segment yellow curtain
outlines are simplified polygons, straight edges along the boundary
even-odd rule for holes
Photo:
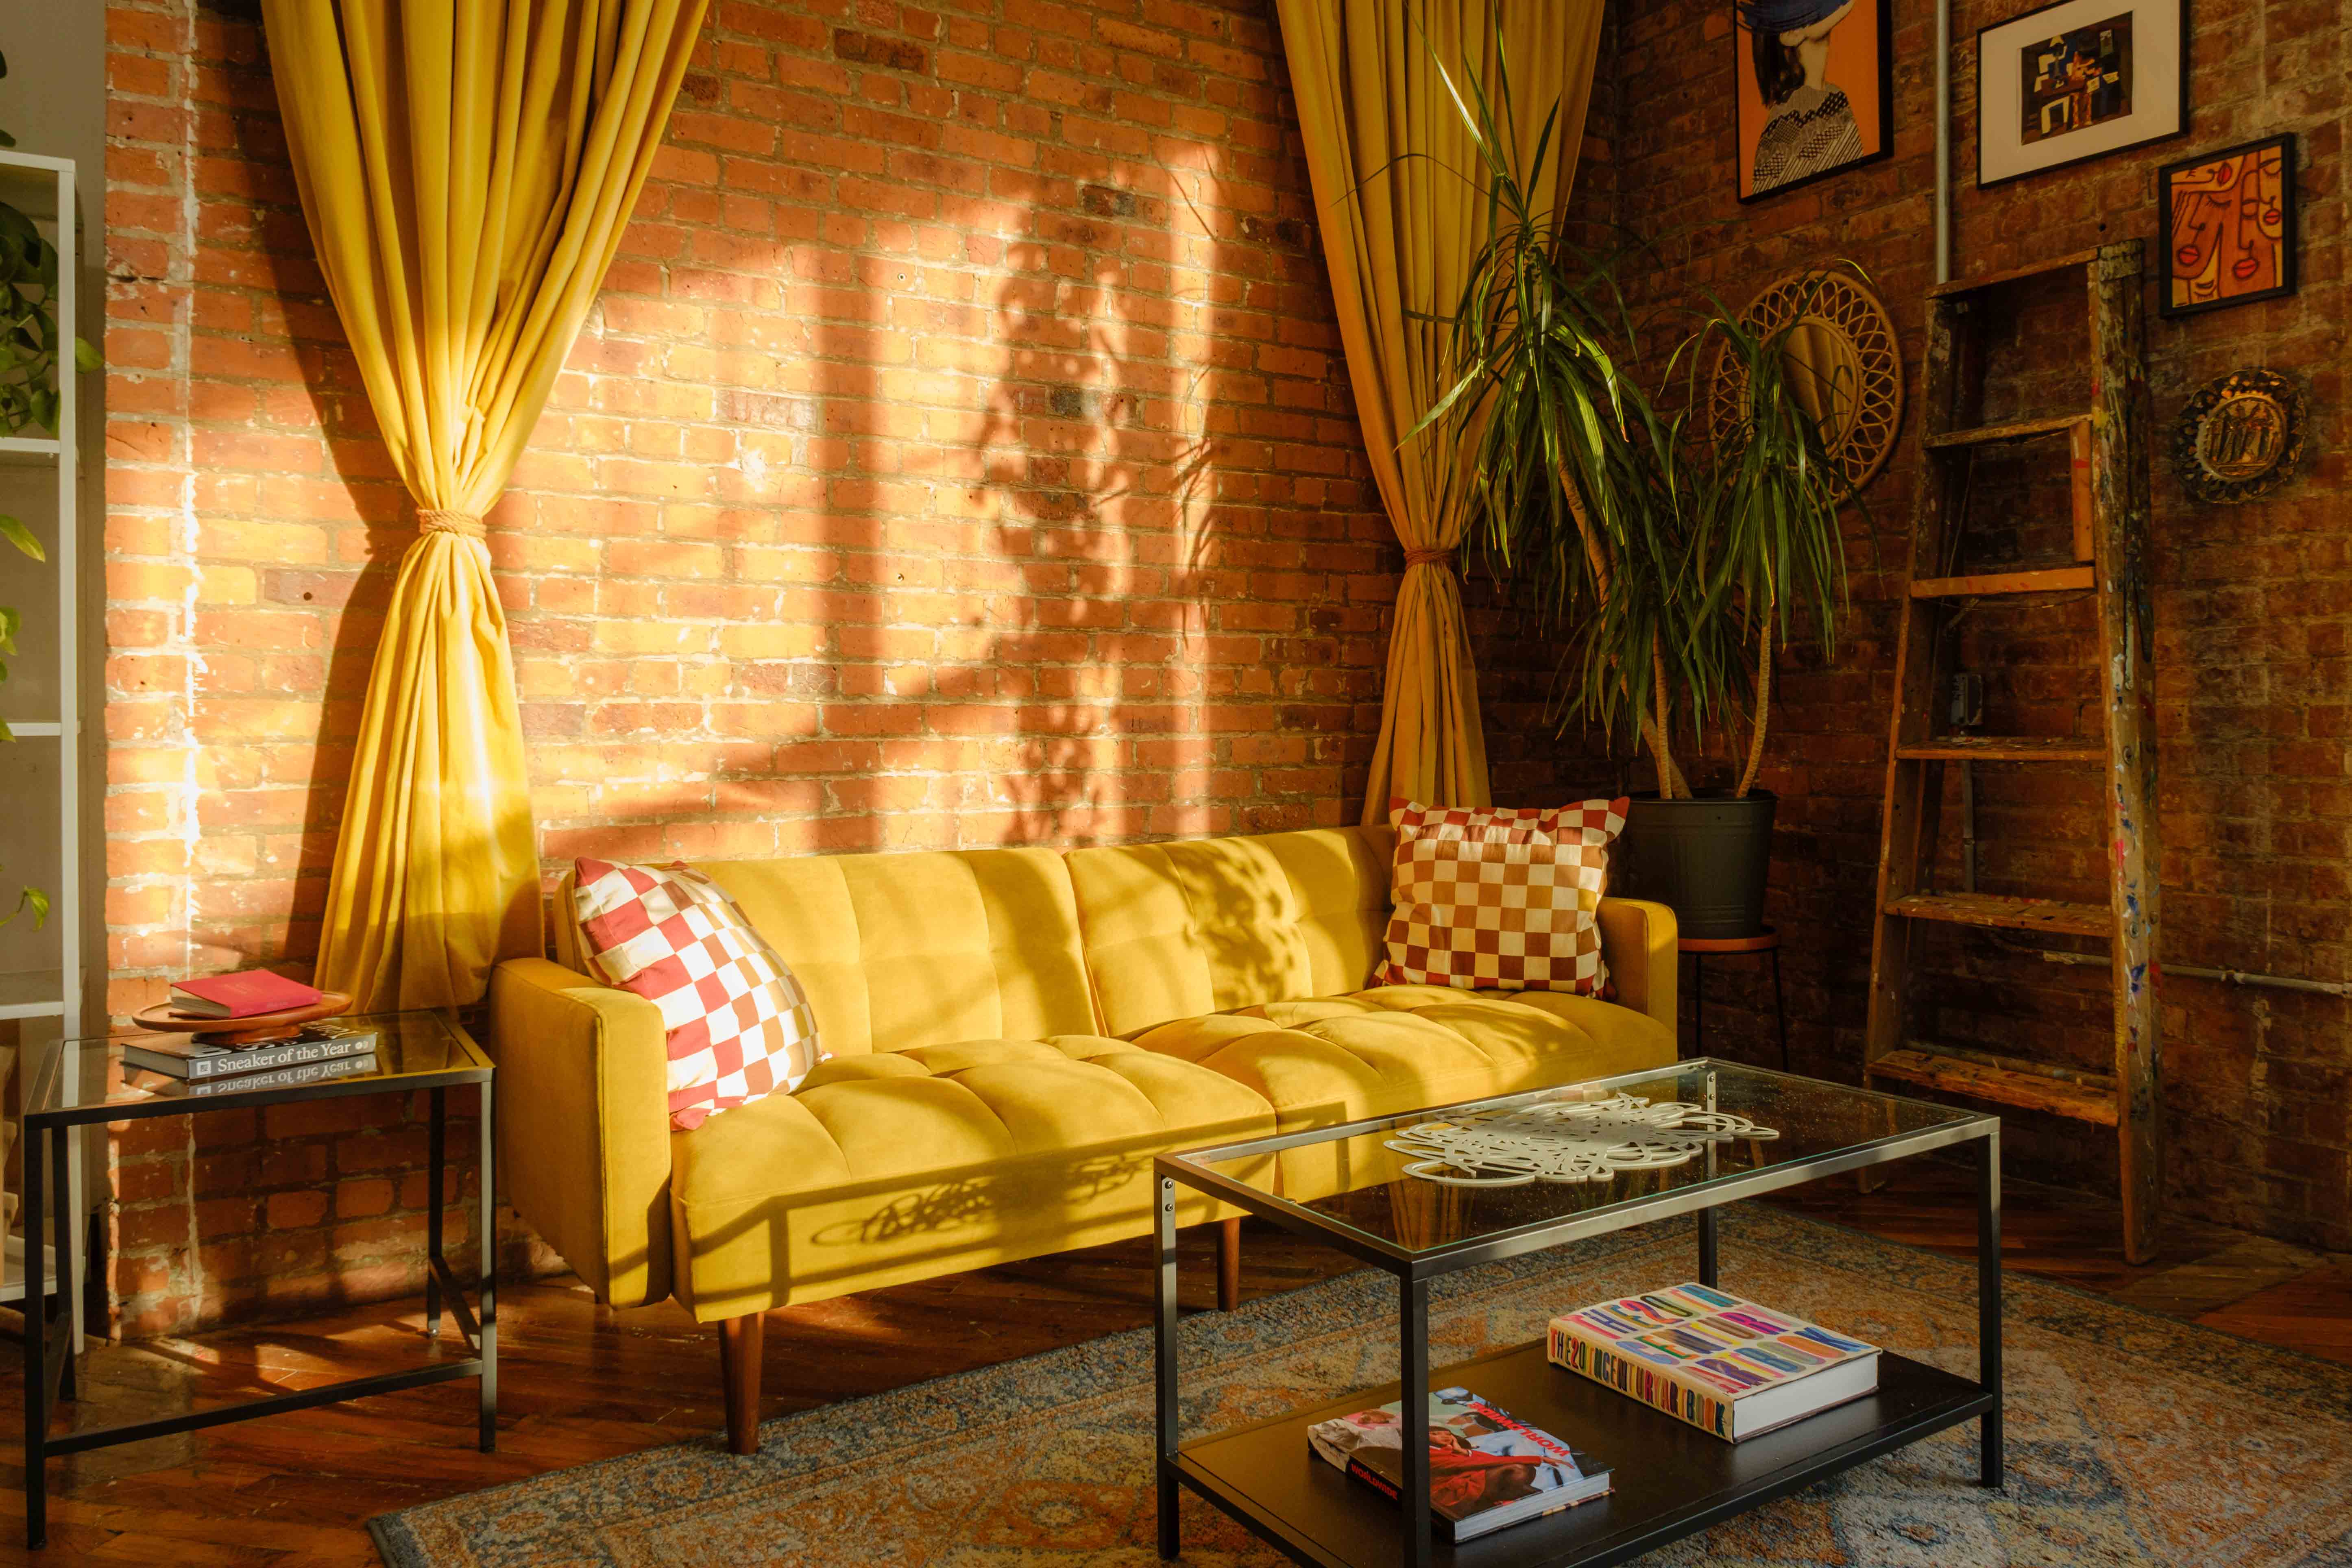
[[[1529,162],[1549,107],[1560,104],[1553,144],[1559,205],[1569,198],[1598,52],[1602,0],[1279,0],[1281,26],[1345,351],[1370,467],[1407,559],[1391,631],[1381,726],[1365,801],[1364,821],[1383,822],[1392,796],[1441,805],[1489,804],[1488,775],[1472,658],[1454,559],[1466,526],[1456,477],[1435,431],[1399,446],[1439,395],[1444,326],[1407,316],[1451,311],[1486,230],[1476,153],[1437,68],[1461,82],[1467,70],[1494,87],[1497,17],[1525,160]]]
[[[403,557],[371,675],[332,870],[316,977],[322,988],[352,992],[362,1009],[464,1004],[480,998],[496,958],[538,949],[538,863],[510,652],[480,522],[509,477],[611,260],[656,151],[708,0],[263,0],[265,29],[296,181],[314,246],[386,445],[417,507],[421,535]]]

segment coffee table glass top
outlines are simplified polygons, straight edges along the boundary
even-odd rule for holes
[[[142,1068],[124,1057],[124,1047],[185,1039],[142,1030],[69,1041],[73,1049],[50,1052],[40,1065],[26,1097],[26,1113],[46,1118],[88,1120],[101,1107],[130,1116],[168,1108],[186,1109],[298,1096],[306,1092],[354,1092],[429,1087],[452,1074],[488,1075],[492,1064],[466,1032],[436,1011],[343,1016],[331,1020],[338,1025],[376,1030],[376,1042],[362,1057],[326,1063],[326,1071],[299,1075],[266,1070],[242,1081],[236,1074],[193,1083]]]
[[[1514,1238],[1546,1246],[1989,1134],[2000,1123],[1990,1115],[1714,1060],[1699,1059],[1649,1071],[1160,1156],[1161,1173],[1268,1215],[1366,1243],[1386,1257],[1420,1260],[1459,1251],[1465,1264],[1516,1251]]]

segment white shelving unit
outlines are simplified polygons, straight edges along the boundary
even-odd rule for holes
[[[78,488],[79,480],[77,368],[70,350],[58,356],[59,426],[54,439],[0,435],[0,473],[11,476],[25,469],[47,470],[54,496],[54,532],[47,534],[54,584],[56,685],[44,699],[51,712],[20,712],[18,705],[36,683],[0,685],[0,717],[6,717],[18,747],[50,747],[56,789],[56,869],[47,930],[55,934],[50,963],[0,972],[0,1021],[57,1020],[54,1041],[26,1041],[14,1066],[20,1085],[28,1085],[44,1050],[73,1053],[85,1029],[79,756],[82,724],[78,653],[80,636]],[[0,149],[0,198],[32,219],[48,235],[59,254],[57,319],[68,334],[76,329],[79,225],[74,162]],[[73,1272],[77,1303],[84,1300],[81,1237],[89,1210],[79,1142],[68,1161],[68,1211],[75,1224],[47,1252],[47,1277],[55,1280],[57,1254],[62,1252]],[[0,1245],[0,1301],[21,1301],[26,1282],[22,1238],[9,1234]],[[60,1063],[68,1092],[79,1082],[78,1061]],[[39,602],[18,601],[31,633]],[[21,1124],[8,1128],[10,1146],[22,1149]],[[41,520],[12,507],[38,534]],[[82,1349],[82,1330],[77,1319],[75,1349]],[[9,485],[10,494],[35,486]],[[12,675],[25,670],[12,661]]]

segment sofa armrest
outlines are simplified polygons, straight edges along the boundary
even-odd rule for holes
[[[671,1295],[670,1149],[665,1031],[658,1009],[643,998],[597,983],[542,957],[501,961],[493,974],[488,1049],[496,1062],[500,1194],[605,1301],[636,1307]]]
[[[1604,897],[1597,909],[1603,953],[1619,1003],[1658,1019],[1676,1040],[1678,993],[1678,921],[1671,906],[1654,902]]]

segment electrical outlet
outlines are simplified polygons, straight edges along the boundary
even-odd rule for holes
[[[1958,671],[1950,676],[1948,728],[1954,730],[1978,726],[1983,721],[1983,683],[1980,674]]]

